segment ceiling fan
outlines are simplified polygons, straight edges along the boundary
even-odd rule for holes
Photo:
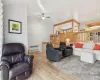
[[[46,14],[47,13],[42,13],[42,20],[44,20],[45,18],[49,18],[51,17]]]
[[[43,13],[35,12],[37,13],[32,13],[35,15],[39,17],[41,17],[42,21],[43,20],[51,17],[47,14],[49,13]]]
[[[43,6],[40,1],[41,0],[37,0],[38,5],[42,11],[43,12],[38,15],[41,16],[42,21],[43,20],[47,18],[51,18],[50,17],[48,14],[48,12],[47,14]]]

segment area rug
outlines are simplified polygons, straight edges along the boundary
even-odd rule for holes
[[[63,59],[59,62],[53,62],[52,64],[61,70],[65,71],[64,72],[73,76],[80,79],[81,80],[100,80],[100,61],[97,61],[93,64],[84,62],[80,60],[80,57],[76,56],[69,56],[71,57],[67,57]]]

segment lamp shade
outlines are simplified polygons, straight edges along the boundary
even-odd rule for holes
[[[66,42],[69,43],[70,41],[70,39],[68,38],[66,38]]]

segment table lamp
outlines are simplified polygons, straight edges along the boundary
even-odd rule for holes
[[[66,38],[66,46],[70,46],[70,39],[68,38]]]

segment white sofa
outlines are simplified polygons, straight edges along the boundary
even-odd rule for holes
[[[82,52],[81,55],[81,59],[80,57],[81,61],[82,61],[90,63],[95,63],[96,59],[95,54],[88,52],[84,52],[86,53]]]
[[[95,54],[96,60],[100,60],[100,50],[93,50],[95,45],[96,44],[100,44],[100,43],[89,42],[85,42],[84,44],[83,42],[83,48],[75,48],[74,44],[73,47],[73,53],[74,55],[81,56],[81,53],[91,53]],[[80,41],[80,43],[81,43],[81,42]]]

